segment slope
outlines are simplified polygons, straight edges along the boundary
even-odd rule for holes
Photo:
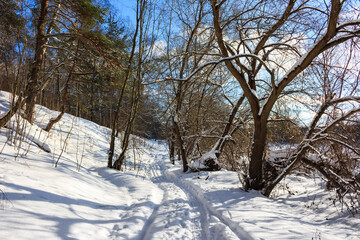
[[[133,136],[130,154],[127,160],[127,169],[122,173],[106,167],[110,130],[89,121],[66,114],[61,121],[48,134],[40,129],[58,113],[37,105],[35,124],[31,126],[22,120],[20,116],[15,116],[5,129],[1,129],[0,138],[0,182],[1,196],[0,239],[359,239],[360,216],[351,217],[347,212],[332,204],[331,197],[317,179],[294,176],[287,179],[282,186],[291,186],[293,193],[289,194],[288,188],[279,189],[277,199],[266,198],[255,192],[248,193],[241,190],[236,173],[223,170],[218,172],[182,173],[180,164],[172,166],[168,158],[167,147],[164,143],[140,138]],[[0,91],[0,111],[5,112],[9,106],[10,94]]]

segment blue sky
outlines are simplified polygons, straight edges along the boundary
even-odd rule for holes
[[[110,0],[110,2],[118,11],[119,9],[119,16],[125,19],[129,19],[131,22],[131,23],[135,23],[136,13],[136,0]]]

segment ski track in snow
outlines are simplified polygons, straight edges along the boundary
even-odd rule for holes
[[[154,210],[144,227],[139,239],[149,240],[152,239],[200,239],[204,240],[213,239],[238,239],[249,240],[253,239],[247,232],[240,227],[239,223],[234,222],[229,218],[221,214],[211,207],[204,197],[200,189],[188,181],[182,180],[180,175],[166,167],[168,160],[165,148],[162,153],[151,154],[153,163],[148,165],[149,168],[147,173],[148,177],[164,191],[164,195],[161,203]]]
[[[155,209],[145,225],[142,233],[138,239],[200,239],[198,234],[201,228],[197,219],[199,218],[200,214],[194,207],[191,200],[184,191],[164,176],[165,165],[158,163],[166,160],[166,153],[157,153],[150,156],[156,160],[154,162],[148,165],[148,169],[147,176],[165,192],[161,203]]]

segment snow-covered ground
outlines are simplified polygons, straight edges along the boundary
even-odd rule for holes
[[[240,189],[238,177],[236,173],[223,170],[218,172],[182,173],[180,164],[172,166],[168,158],[167,147],[163,143],[134,137],[131,148],[126,171],[120,172],[106,168],[110,130],[88,121],[65,114],[62,120],[48,133],[41,130],[50,118],[59,114],[37,105],[36,120],[33,126],[21,122],[15,117],[8,127],[1,129],[0,144],[0,239],[360,239],[360,216],[351,216],[336,205],[332,205],[331,196],[323,191],[320,181],[316,179],[292,176],[284,182],[294,194],[290,194],[287,190],[278,189],[276,199],[266,198],[256,192],[245,192]],[[0,91],[0,111],[5,112],[8,107],[9,94]],[[19,126],[20,135],[15,136],[14,126]],[[136,162],[135,170],[133,164],[134,158]]]

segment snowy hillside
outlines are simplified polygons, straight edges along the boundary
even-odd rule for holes
[[[31,126],[17,116],[0,132],[0,239],[159,239],[360,239],[360,215],[354,217],[337,205],[332,205],[332,195],[325,192],[318,179],[295,176],[288,178],[282,185],[290,187],[291,195],[286,188],[277,190],[277,199],[266,198],[256,192],[245,192],[240,189],[237,173],[224,171],[182,174],[180,164],[172,166],[168,158],[167,147],[164,143],[133,137],[130,153],[125,173],[106,168],[110,130],[89,121],[65,114],[61,121],[48,133],[42,130],[50,118],[59,114],[37,105],[35,125]],[[6,112],[9,106],[10,94],[0,91],[0,114]],[[135,170],[133,165],[134,157],[136,162]]]

